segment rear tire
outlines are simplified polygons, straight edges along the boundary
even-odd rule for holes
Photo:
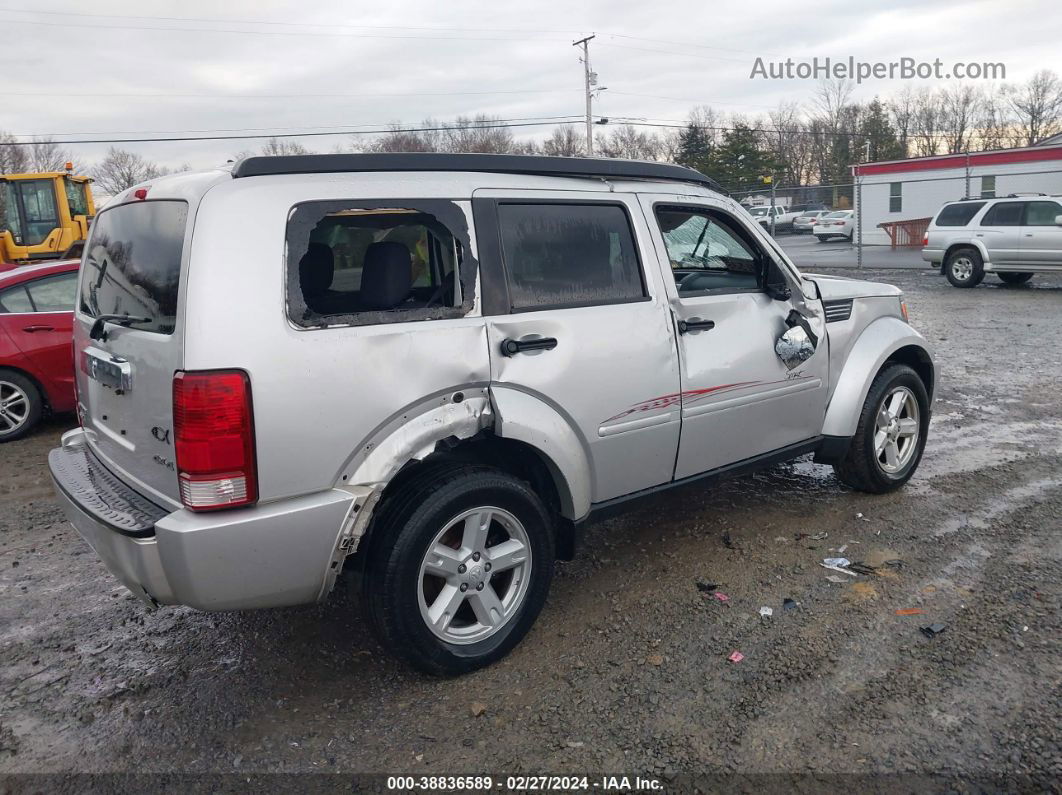
[[[0,369],[0,443],[11,441],[24,437],[33,430],[43,416],[44,404],[40,391],[33,381],[20,373],[12,370]]]
[[[1028,282],[1035,275],[1031,272],[1001,272],[996,274],[1006,285],[1019,285]]]
[[[824,243],[828,240],[828,236],[819,234],[814,235],[819,243]]]
[[[833,466],[838,478],[852,488],[869,493],[884,493],[898,488],[906,483],[917,469],[924,450],[930,420],[930,405],[927,391],[919,375],[907,365],[893,364],[885,367],[873,381],[859,418],[857,429],[844,459]]]
[[[550,515],[530,485],[502,471],[476,465],[444,465],[429,468],[400,486],[381,503],[373,520],[363,578],[363,601],[370,623],[384,647],[422,672],[438,675],[458,675],[486,666],[508,654],[526,635],[544,605],[552,579],[555,551]]]
[[[971,288],[977,286],[984,279],[983,261],[979,252],[972,248],[960,248],[951,253],[945,260],[944,269],[945,276],[952,285],[959,288]]]

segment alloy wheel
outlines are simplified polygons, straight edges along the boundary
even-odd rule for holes
[[[876,418],[874,438],[874,448],[876,460],[883,471],[889,474],[894,474],[901,471],[909,464],[917,449],[920,431],[920,418],[918,402],[912,390],[905,386],[897,386],[888,393],[879,406]]]
[[[22,427],[26,422],[30,412],[30,404],[28,396],[20,387],[9,381],[0,380],[0,432],[11,433]]]
[[[958,281],[967,281],[972,277],[974,269],[973,261],[967,256],[959,256],[953,260],[950,267],[953,275]]]
[[[429,545],[421,563],[417,586],[421,616],[430,630],[447,643],[468,644],[482,641],[498,632],[519,610],[527,593],[532,564],[530,545],[524,525],[511,513],[498,507],[480,506],[463,512],[445,524]]]

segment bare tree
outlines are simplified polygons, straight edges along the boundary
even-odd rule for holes
[[[103,194],[113,195],[137,184],[165,174],[166,170],[135,153],[113,147],[108,150],[107,156],[91,170],[97,186]]]
[[[429,130],[412,132],[404,130],[398,123],[393,123],[389,132],[373,140],[368,147],[369,151],[378,152],[430,152],[441,151],[439,133],[434,130]],[[437,122],[427,118],[420,126],[424,128],[436,128],[440,126]]]
[[[940,140],[937,133],[941,118],[941,109],[937,93],[925,87],[915,94],[911,129],[914,153],[918,156],[932,156],[940,153]]]
[[[297,155],[310,154],[311,150],[308,149],[299,142],[292,139],[280,139],[273,137],[268,140],[261,148],[261,154],[268,156]]]
[[[596,150],[606,157],[647,160],[655,160],[659,158],[662,150],[661,142],[655,135],[640,131],[632,125],[626,124],[614,129],[609,135],[599,135],[595,141]]]
[[[1041,70],[1023,85],[1007,89],[1006,95],[1025,144],[1030,146],[1062,129],[1062,83],[1057,74],[1049,70]]]
[[[50,138],[35,139],[29,150],[30,166],[34,172],[56,172],[64,170],[66,163],[72,161],[72,156],[69,151],[59,145]]]
[[[1013,136],[1012,123],[1008,101],[1002,89],[994,85],[984,90],[983,98],[977,113],[975,122],[978,129],[979,143],[979,149],[999,149],[1006,148],[1012,140]]]
[[[443,124],[442,137],[445,151],[457,153],[512,153],[516,148],[512,134],[509,129],[503,126],[497,117],[478,115],[474,117],[458,117],[454,122]]]
[[[24,173],[30,170],[29,147],[22,145],[14,145],[18,139],[6,131],[0,131],[0,174]]]
[[[983,101],[983,94],[972,85],[957,83],[951,87],[942,89],[936,96],[939,111],[938,118],[939,130],[948,154],[956,154],[968,151],[972,148],[975,135],[974,125]]]
[[[910,156],[910,141],[914,125],[914,118],[917,105],[917,96],[912,87],[908,84],[887,103],[890,120],[893,126],[904,157]]]
[[[552,156],[572,157],[583,156],[585,152],[585,135],[581,134],[575,125],[566,124],[554,128],[549,139],[543,143],[542,148],[544,154]]]

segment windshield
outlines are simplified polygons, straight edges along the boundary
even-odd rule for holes
[[[847,218],[851,213],[851,211],[839,211],[828,214],[824,217],[828,218]]]
[[[94,317],[103,314],[117,314],[150,319],[149,323],[136,325],[139,330],[170,334],[175,329],[180,271],[188,207],[184,201],[140,201],[104,211],[96,219],[83,259],[80,295],[80,311]]]

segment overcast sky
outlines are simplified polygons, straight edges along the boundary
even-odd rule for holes
[[[507,118],[560,116],[583,113],[582,68],[571,40],[596,32],[590,56],[604,91],[594,110],[602,116],[681,121],[693,105],[708,104],[728,113],[763,114],[782,101],[811,101],[815,81],[767,81],[748,78],[757,55],[769,60],[824,58],[890,61],[905,55],[920,60],[1003,62],[1010,82],[1022,82],[1042,67],[1062,72],[1062,13],[1056,0],[962,2],[805,0],[722,2],[655,0],[546,0],[494,2],[389,0],[385,3],[302,0],[163,1],[101,0],[92,4],[47,0],[0,0],[3,35],[0,128],[19,135],[93,134],[87,137],[137,137],[134,133],[248,129],[271,132],[350,125],[377,125],[485,113]],[[122,144],[163,164],[208,167],[263,140]],[[903,87],[903,80],[870,80],[857,89],[857,99],[885,96]],[[344,138],[299,138],[309,148],[328,152]],[[99,157],[107,146],[72,146],[84,161]],[[543,136],[549,128],[514,129],[519,136]]]

